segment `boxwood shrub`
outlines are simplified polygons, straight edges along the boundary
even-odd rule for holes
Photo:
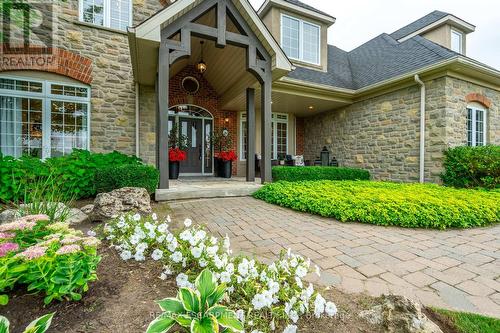
[[[268,202],[297,210],[334,218],[344,222],[351,221],[390,226],[433,228],[441,229],[450,228],[464,228],[487,225],[500,222],[500,191],[455,189],[433,184],[404,184],[385,182],[355,181],[306,181],[304,182],[280,182],[268,184],[255,193],[254,197]]]
[[[112,190],[124,187],[144,187],[150,194],[154,192],[157,187],[159,179],[159,171],[155,168],[149,165],[131,164],[125,164],[127,165],[111,166],[96,171],[95,185],[96,187],[97,193],[113,191]]]
[[[452,148],[444,152],[444,171],[441,177],[445,185],[463,188],[483,187],[488,188],[500,188],[500,145],[488,145],[486,146],[471,147],[465,146]]]
[[[313,166],[307,167],[276,166],[272,168],[273,181],[294,181],[317,180],[370,180],[370,173],[366,170],[354,168],[334,167]]]
[[[50,179],[52,186],[56,186],[68,198],[74,199],[85,198],[95,196],[97,192],[95,183],[96,171],[110,166],[131,165],[142,165],[141,160],[134,156],[130,156],[117,152],[108,153],[106,154],[94,153],[84,150],[74,150],[71,154],[61,157],[49,158],[43,161],[38,158],[26,156],[18,159],[12,157],[0,155],[0,202],[16,202],[22,200],[27,192],[29,194],[29,186],[35,182],[39,182],[44,179]]]

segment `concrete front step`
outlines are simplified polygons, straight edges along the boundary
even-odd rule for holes
[[[236,181],[228,182],[203,182],[183,183],[175,184],[168,189],[157,189],[155,193],[155,201],[167,201],[193,199],[206,198],[233,197],[250,196],[259,189],[262,185],[257,183]]]

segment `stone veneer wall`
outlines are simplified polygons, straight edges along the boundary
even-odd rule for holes
[[[214,129],[227,128],[232,139],[232,150],[237,151],[237,112],[220,110],[219,105],[219,98],[217,93],[203,75],[199,74],[192,65],[188,65],[173,77],[169,80],[169,102],[170,106],[182,104],[190,104],[199,106],[208,110],[214,116]],[[140,155],[142,159],[151,164],[155,164],[156,158],[156,99],[154,87],[145,87],[141,86],[140,91]],[[200,88],[198,92],[194,94],[188,94],[181,88],[182,79],[187,76],[191,76],[196,78],[200,84]],[[233,163],[233,174],[237,173],[237,163]]]
[[[55,46],[88,58],[92,59],[92,76],[91,87],[92,91],[91,108],[91,142],[90,147],[92,151],[105,152],[116,150],[129,154],[135,154],[135,90],[129,52],[127,34],[123,32],[79,23],[78,0],[71,0],[64,2],[57,2],[57,27],[55,39]],[[133,23],[135,26],[162,8],[160,0],[133,0]]]
[[[305,160],[314,160],[319,154],[323,146],[327,146],[332,156],[336,157],[341,166],[356,167],[364,168],[370,171],[374,179],[384,179],[396,181],[418,181],[419,173],[419,119],[420,89],[417,85],[355,103],[347,107],[306,118],[304,128]],[[442,150],[446,147],[446,78],[440,78],[426,82],[427,94],[426,103],[427,107],[426,118],[426,147],[425,176],[427,181],[437,181],[440,170]]]

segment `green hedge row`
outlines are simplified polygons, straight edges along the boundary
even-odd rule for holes
[[[147,189],[149,193],[153,193],[157,187],[159,179],[159,172],[156,168],[146,165],[131,164],[127,165],[110,166],[97,171],[95,181],[97,193],[108,192],[114,189],[125,187],[141,187]]]
[[[84,150],[74,150],[71,154],[61,157],[49,158],[43,161],[38,158],[26,156],[18,159],[12,157],[0,155],[0,202],[16,202],[24,199],[26,193],[29,197],[29,188],[35,183],[41,183],[40,180],[48,179],[50,184],[54,187],[57,187],[67,198],[76,199],[91,197],[97,195],[96,172],[112,166],[116,167],[124,165],[133,165],[139,168],[151,168],[142,164],[141,160],[134,156],[130,156],[116,152],[106,154],[94,153]]]
[[[451,228],[464,228],[487,225],[500,222],[500,191],[473,190],[457,189],[431,184],[402,184],[386,182],[354,181],[310,181],[308,182],[280,182],[268,184],[255,193],[254,197],[275,204],[301,211],[335,218],[341,221],[355,221],[379,225],[409,227],[434,228],[440,229]]]
[[[473,147],[465,146],[452,148],[444,152],[444,171],[441,177],[444,184],[448,186],[452,186],[462,188],[472,188],[476,187],[493,188],[500,188],[500,145],[488,145],[486,146]]]
[[[272,167],[272,176],[274,181],[295,181],[318,180],[370,180],[370,173],[367,171],[362,169],[338,167],[330,167],[314,166],[306,167],[278,166]]]

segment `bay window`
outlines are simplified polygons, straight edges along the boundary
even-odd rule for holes
[[[0,80],[0,153],[18,158],[24,155],[42,158],[61,156],[70,153],[74,148],[83,149],[89,149],[89,131],[90,89],[85,86],[54,82],[2,76]]]
[[[486,111],[481,108],[473,106],[469,106],[467,109],[467,146],[482,146],[486,145]]]
[[[114,29],[126,31],[127,27],[131,25],[132,19],[132,0],[80,0],[80,21],[97,25]]]
[[[289,58],[317,65],[320,65],[320,26],[283,14],[281,17],[281,45],[285,53]]]

